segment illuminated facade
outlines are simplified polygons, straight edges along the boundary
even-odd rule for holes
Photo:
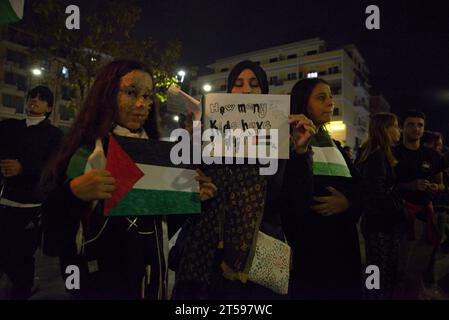
[[[368,124],[370,96],[369,92],[368,71],[363,58],[355,46],[351,45],[333,50],[327,50],[326,42],[318,38],[307,40],[245,53],[215,61],[207,67],[213,70],[210,74],[197,77],[191,84],[190,94],[198,98],[210,88],[210,92],[226,92],[226,80],[230,70],[234,65],[243,60],[251,60],[260,64],[267,73],[271,94],[289,94],[293,86],[299,79],[315,77],[320,77],[329,82],[334,95],[335,105],[333,121],[328,127],[333,137],[346,145],[357,147],[362,143],[366,136]]]
[[[27,43],[29,35],[20,32],[12,28],[4,28],[0,36],[0,120],[10,118],[21,119],[25,118],[25,101],[28,90],[38,85],[48,85],[55,95],[54,107],[50,119],[54,125],[60,127],[63,131],[67,131],[75,117],[75,113],[73,109],[69,107],[70,99],[76,96],[77,92],[71,88],[67,80],[69,75],[70,70],[64,66],[62,59],[50,61],[42,58],[40,62],[32,61],[29,49]]]

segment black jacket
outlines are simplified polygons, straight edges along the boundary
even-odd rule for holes
[[[362,218],[362,228],[364,232],[391,232],[401,225],[405,220],[402,206],[402,202],[395,190],[395,177],[393,169],[390,165],[384,153],[379,149],[369,155],[366,160],[358,165],[359,170],[362,176],[363,184],[363,194],[364,206]]]
[[[332,176],[321,176],[313,174],[313,160],[311,152],[300,156],[293,152],[285,170],[282,197],[282,217],[284,230],[293,252],[293,269],[290,275],[290,293],[293,299],[358,299],[361,295],[361,263],[359,243],[356,225],[361,214],[360,191],[360,176],[343,152],[338,143],[338,148],[344,157],[352,176],[351,178]],[[313,196],[328,196],[327,186],[331,186],[343,193],[349,201],[350,206],[347,211],[331,216],[322,216],[314,212],[309,207],[314,204]]]
[[[14,177],[6,178],[6,184],[3,197],[16,202],[25,203],[38,203],[42,201],[36,189],[38,185],[43,169],[51,155],[58,147],[63,135],[62,131],[51,124],[49,120],[47,119],[36,125],[26,127],[26,120],[7,119],[0,122],[0,159],[18,159],[22,166],[23,172],[19,175]]]
[[[162,298],[165,291],[167,276],[163,245],[164,240],[163,232],[165,216],[146,216],[138,217],[135,225],[129,222],[137,217],[119,217],[104,218],[102,200],[91,213],[91,203],[80,200],[72,192],[70,188],[70,179],[56,188],[45,201],[42,208],[43,238],[42,246],[44,254],[51,256],[59,256],[63,271],[67,265],[74,264],[80,266],[82,279],[80,295],[84,299],[140,299],[142,280],[147,274],[145,269],[148,265],[152,266],[150,274],[151,279],[146,281],[145,290],[145,298],[155,299]],[[83,229],[86,241],[82,254],[77,254],[76,239],[80,222],[83,222]],[[89,269],[89,264],[93,261],[98,261],[98,273]]]

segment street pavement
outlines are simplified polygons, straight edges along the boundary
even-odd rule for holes
[[[44,256],[40,251],[36,251],[36,273],[35,280],[36,288],[31,300],[67,300],[71,299],[71,296],[65,288],[65,285],[61,277],[58,258]],[[435,271],[438,284],[442,291],[442,295],[439,299],[449,300],[449,252],[447,253],[439,253],[436,258],[436,269]],[[5,299],[5,295],[1,288],[5,286],[6,277],[0,275],[0,300]],[[169,279],[169,288],[173,287],[174,272],[170,272]],[[363,254],[363,237],[361,237],[361,251]],[[364,256],[362,253],[362,262],[364,262]]]

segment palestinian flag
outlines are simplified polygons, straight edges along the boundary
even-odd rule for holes
[[[313,154],[313,175],[330,176],[338,176],[351,178],[351,174],[346,162],[342,154],[328,134],[327,132],[318,132],[312,139],[311,143]]]
[[[0,25],[7,25],[5,24],[16,22],[22,19],[23,17],[24,4],[24,0],[0,0]]]
[[[106,169],[114,176],[117,188],[111,199],[104,202],[104,214],[110,216],[188,214],[201,213],[201,208],[199,194],[199,183],[193,178],[198,175],[192,165],[174,165],[170,160],[170,151],[174,144],[169,142],[110,136],[109,142]]]
[[[255,145],[270,145],[270,139],[271,139],[270,135],[257,135],[252,137],[252,144]]]

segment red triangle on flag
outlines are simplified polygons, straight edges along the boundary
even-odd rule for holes
[[[106,168],[112,175],[115,179],[116,190],[112,194],[112,198],[104,201],[104,215],[108,215],[109,213],[120,201],[144,175],[144,173],[140,170],[129,156],[121,147],[117,141],[110,134],[107,156]]]

